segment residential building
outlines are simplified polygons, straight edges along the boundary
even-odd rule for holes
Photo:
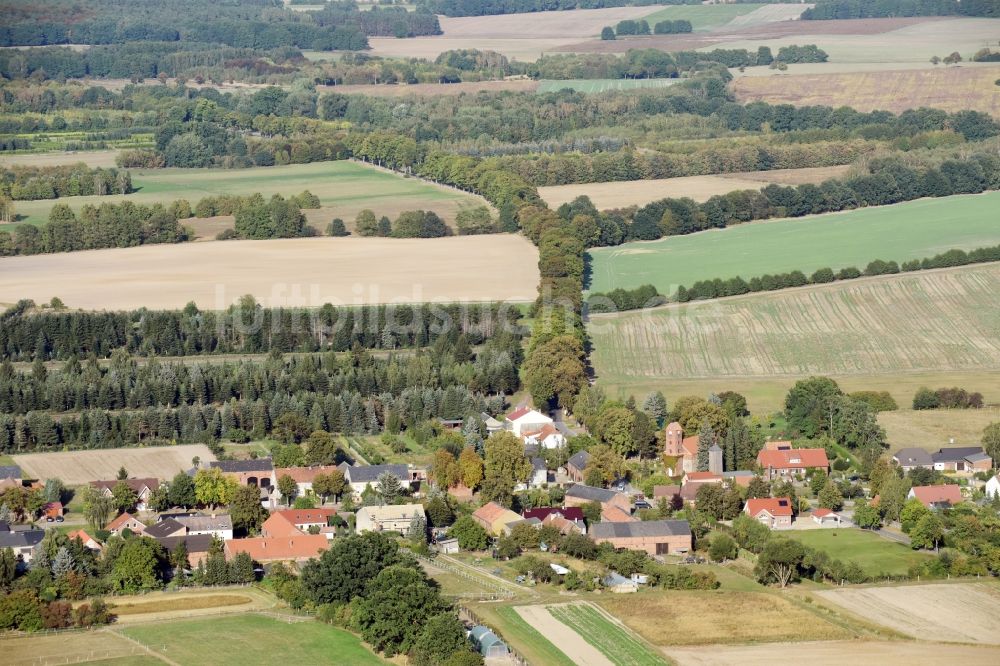
[[[518,522],[523,518],[511,510],[505,508],[494,502],[488,502],[473,513],[472,518],[478,523],[490,534],[496,536],[504,533],[504,527],[507,523]]]
[[[553,424],[546,424],[537,430],[523,431],[521,437],[526,445],[533,444],[545,449],[553,449],[561,447],[566,444],[566,438]]]
[[[275,468],[274,473],[275,482],[283,476],[289,476],[296,482],[299,496],[310,496],[314,494],[312,486],[314,478],[319,475],[328,475],[333,471],[339,469],[336,465],[326,465],[324,466]]]
[[[734,487],[739,486],[744,487],[748,487],[755,474],[753,471],[745,470],[736,470],[732,471],[723,471],[722,474],[723,479],[729,482]]]
[[[576,483],[582,483],[584,480],[584,471],[592,456],[586,451],[580,451],[570,457],[565,467],[567,475]]]
[[[253,561],[262,564],[266,564],[280,561],[300,564],[317,557],[330,546],[327,539],[324,535],[307,535],[300,534],[296,536],[284,537],[259,537],[229,540],[225,542],[225,551],[226,559],[230,560],[242,551],[248,553]]]
[[[172,518],[168,518],[146,528],[145,535],[155,539],[186,535],[187,531],[184,525]]]
[[[353,466],[343,463],[339,467],[344,474],[346,480],[354,492],[360,495],[369,484],[374,488],[380,476],[387,472],[396,477],[404,487],[409,488],[412,481],[411,471],[406,464],[385,464],[381,465]]]
[[[754,498],[748,499],[743,512],[772,529],[783,529],[792,527],[793,517],[793,511],[790,498],[785,497],[777,498]]]
[[[535,488],[539,488],[548,483],[548,472],[546,463],[544,458],[536,457],[531,458],[532,468],[532,472],[527,482],[519,485],[519,490]]]
[[[793,443],[789,440],[770,440],[765,442],[764,449],[770,451],[793,450]]]
[[[770,480],[781,477],[785,478],[797,475],[804,475],[808,469],[818,469],[829,472],[829,462],[824,448],[778,449],[765,448],[758,453],[757,461],[763,471],[764,478]]]
[[[963,501],[961,490],[959,486],[955,484],[947,484],[945,485],[919,486],[912,487],[907,495],[907,499],[917,498],[926,508],[948,508]]]
[[[355,530],[359,533],[366,531],[393,531],[406,535],[415,518],[427,519],[422,504],[404,504],[402,505],[367,506],[357,510]]]
[[[243,460],[213,461],[209,463],[210,468],[218,468],[224,475],[234,478],[241,485],[253,485],[270,492],[276,485],[276,480],[272,458],[259,458],[257,459]]]
[[[279,515],[301,532],[307,533],[310,527],[316,527],[322,530],[330,524],[330,520],[337,514],[336,510],[331,508],[314,508],[312,509],[285,509],[272,512],[272,516]]]
[[[689,522],[682,520],[649,521],[598,523],[590,526],[590,535],[596,543],[611,543],[614,547],[632,550],[643,550],[652,555],[661,555],[683,553],[690,551],[692,547],[692,538]]]
[[[10,548],[16,557],[20,558],[25,563],[30,563],[33,558],[35,549],[44,537],[46,531],[39,529],[17,529],[5,522],[0,522],[0,550]]]
[[[159,480],[155,478],[132,478],[123,480],[136,495],[137,499],[136,510],[142,512],[148,510],[148,503],[153,493],[159,486]],[[92,481],[91,485],[102,491],[102,493],[108,497],[112,497],[114,487],[121,481],[117,480],[103,480],[99,481]]]
[[[480,417],[489,435],[504,429],[504,423],[491,416],[485,412],[481,412]]]
[[[624,494],[605,489],[577,483],[567,489],[564,500],[565,506],[582,506],[591,502],[597,502],[601,504],[602,510],[615,505],[627,513],[631,513],[631,503],[629,498]]]
[[[660,499],[666,499],[670,503],[674,501],[673,498],[680,495],[681,486],[677,485],[654,485],[653,490],[653,498],[654,504],[659,502]]]
[[[307,532],[300,529],[286,516],[278,512],[274,512],[264,522],[261,527],[261,536],[267,538],[282,538],[300,536]]]
[[[934,469],[940,471],[949,471],[973,473],[992,469],[993,459],[985,453],[982,447],[953,447],[949,448],[942,448],[931,455],[934,465]]]
[[[186,528],[186,535],[212,535],[224,540],[233,538],[233,525],[231,516],[227,514],[211,515],[194,514],[185,516],[174,516],[176,521]]]
[[[892,460],[905,472],[915,468],[934,469],[934,462],[930,453],[922,449],[912,447],[901,449],[892,455]]]
[[[553,425],[554,421],[549,417],[537,411],[525,406],[523,406],[505,415],[504,424],[505,429],[512,431],[519,438],[523,437],[524,433],[540,431],[546,425]]]
[[[984,489],[986,498],[991,499],[1000,496],[1000,475],[995,475],[987,481]]]
[[[611,571],[601,581],[604,588],[613,593],[634,593],[638,591],[638,583],[630,578],[625,577],[616,572]]]
[[[114,519],[107,525],[106,530],[113,534],[119,534],[126,529],[130,530],[133,534],[145,534],[146,529],[146,525],[133,516],[129,512],[124,512]]]
[[[180,543],[183,542],[188,555],[188,564],[190,568],[197,568],[200,564],[206,560],[214,538],[212,535],[202,534],[204,535],[182,535],[159,538],[155,540],[169,553],[174,551]]]
[[[723,477],[721,473],[717,473],[710,471],[696,471],[694,472],[686,473],[682,480],[682,485],[695,484],[714,483],[721,484],[723,481]]]
[[[103,545],[81,528],[80,530],[75,530],[67,533],[67,538],[72,541],[72,540],[79,539],[84,547],[90,550],[98,553],[103,550]]]

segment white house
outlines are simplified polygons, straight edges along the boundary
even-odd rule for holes
[[[564,435],[556,429],[554,425],[549,424],[544,426],[538,430],[527,431],[522,429],[522,438],[526,446],[533,445],[547,449],[554,449],[566,445],[566,439]]]
[[[531,457],[532,469],[531,474],[525,483],[516,484],[515,490],[524,490],[534,488],[539,488],[548,482],[548,471],[546,463],[544,459],[540,457]]]
[[[185,535],[212,535],[224,540],[233,539],[233,524],[230,515],[201,515],[177,516],[172,518],[186,528]]]
[[[1000,496],[1000,475],[995,475],[988,480],[985,486],[985,496],[990,499]]]
[[[358,510],[356,516],[356,532],[360,533],[366,531],[394,531],[406,534],[415,518],[425,518],[424,508],[419,504],[405,504],[403,505],[367,506]]]
[[[525,407],[520,407],[505,416],[504,426],[518,437],[522,437],[524,433],[539,431],[546,425],[553,425],[553,420],[549,417],[535,410]]]

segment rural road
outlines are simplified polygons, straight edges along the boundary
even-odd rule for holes
[[[515,609],[522,618],[571,659],[578,666],[613,666],[612,662],[599,651],[588,643],[575,631],[560,622],[553,617],[546,607],[539,605],[532,606],[516,606]]]
[[[890,531],[884,529],[880,529],[875,532],[880,536],[889,540],[909,546],[911,543],[911,539],[906,535]]]

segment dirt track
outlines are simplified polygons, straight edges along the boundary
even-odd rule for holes
[[[536,605],[532,606],[516,606],[515,609],[522,618],[579,666],[613,666],[612,662],[599,651],[588,643],[576,632],[554,618],[545,606]]]
[[[664,652],[680,666],[772,666],[776,664],[808,664],[812,666],[842,666],[847,663],[856,666],[938,666],[946,663],[967,666],[992,666],[1000,662],[1000,649],[974,646],[964,646],[909,642],[830,641],[739,646],[717,646],[668,649]]]
[[[334,238],[329,237],[159,245],[5,258],[0,260],[0,303],[13,303],[25,297],[43,303],[58,295],[68,307],[88,309],[181,308],[191,301],[206,309],[224,309],[245,294],[252,294],[265,306],[319,307],[325,303],[342,304],[483,301],[504,300],[523,303],[536,299],[538,282],[537,249],[521,236],[506,234],[432,239]]]

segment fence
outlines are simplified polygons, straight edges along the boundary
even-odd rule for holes
[[[467,593],[444,595],[454,598],[466,598],[475,599],[479,596],[479,600],[490,601],[508,600],[514,598],[514,592],[481,576],[476,575],[461,567],[440,558],[433,559],[417,554],[417,559],[431,566],[459,576],[491,591],[487,593]]]
[[[503,636],[501,632],[483,622],[479,615],[469,608],[462,605],[457,605],[460,620],[470,624],[488,626],[493,633],[504,641],[508,648],[511,662],[519,666],[530,666],[530,662],[513,647],[508,639]]]

